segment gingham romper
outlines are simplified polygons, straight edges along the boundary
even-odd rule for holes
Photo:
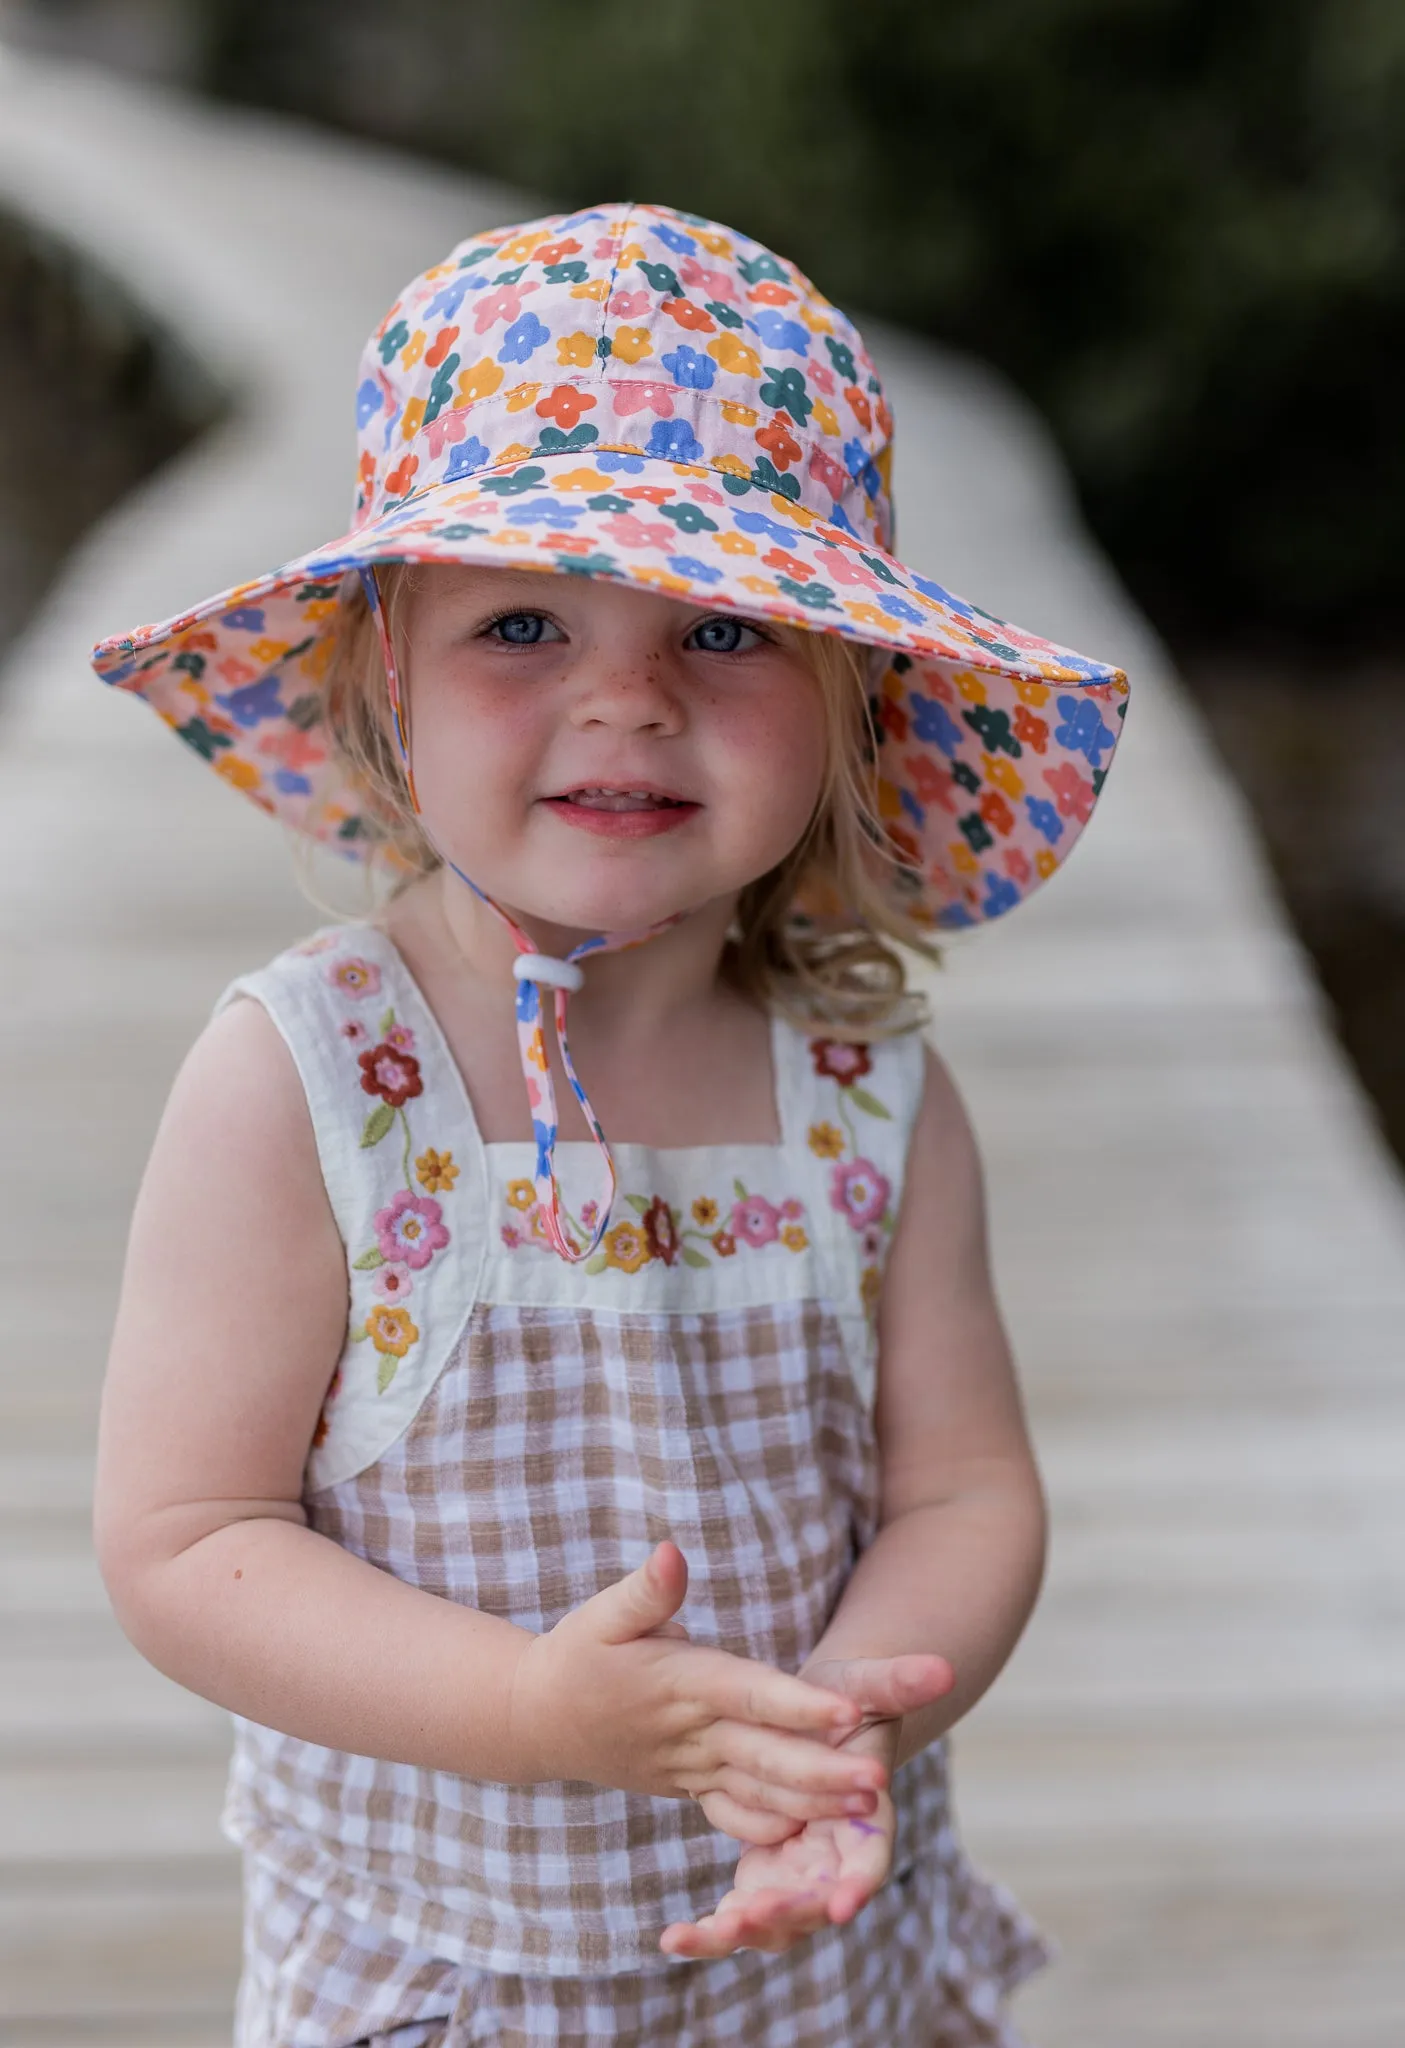
[[[263,1002],[292,1051],[307,1095],[329,1198],[347,1249],[349,1332],[308,1463],[304,1501],[312,1527],[409,1583],[540,1631],[638,1565],[665,1535],[681,1545],[691,1572],[683,1618],[694,1638],[795,1671],[816,1641],[877,1518],[873,1309],[897,1212],[923,1065],[915,1036],[854,1049],[772,1025],[781,1144],[615,1149],[621,1189],[600,1251],[572,1267],[544,1243],[528,1143],[482,1143],[462,1080],[435,1019],[390,938],[370,924],[329,928],[226,990]],[[511,1787],[341,1753],[240,1720],[224,1824],[246,1860],[246,1931],[237,2048],[469,2048],[469,2044],[618,2044],[618,2048],[1014,2048],[999,2011],[1005,1993],[1045,1958],[1039,1937],[1005,1894],[973,1873],[954,1835],[942,1744],[907,1763],[894,1782],[900,1823],[892,1878],[849,1927],[825,1929],[786,1953],[680,1963],[657,1950],[664,1925],[706,1913],[730,1886],[739,1846],[710,1827],[698,1805],[569,1783]],[[557,1149],[566,1215],[587,1234],[600,1157],[586,1142]]]

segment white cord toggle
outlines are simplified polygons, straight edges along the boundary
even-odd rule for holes
[[[574,962],[533,952],[518,954],[514,962],[513,971],[516,981],[529,981],[572,992],[579,992],[584,986],[583,970]]]

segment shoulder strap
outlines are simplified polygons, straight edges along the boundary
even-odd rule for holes
[[[392,941],[372,925],[325,928],[257,972],[236,978],[218,999],[217,1012],[241,995],[261,1002],[287,1044],[304,1087],[330,1203],[346,1249],[349,1289],[347,1338],[309,1457],[308,1484],[313,1490],[336,1484],[372,1464],[406,1428],[441,1373],[475,1301],[487,1239],[486,1160],[465,1090],[439,1027]]]
[[[864,1399],[872,1398],[876,1367],[874,1321],[884,1267],[900,1209],[910,1141],[925,1085],[923,1041],[917,1032],[861,1045],[806,1035],[779,1023],[774,1036],[778,1099],[785,1144],[804,1164],[810,1187],[810,1209]]]

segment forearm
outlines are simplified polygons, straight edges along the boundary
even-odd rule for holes
[[[955,1685],[941,1700],[904,1718],[895,1758],[899,1764],[955,1725],[987,1690],[1012,1652],[1036,1600],[1044,1559],[1045,1519],[1042,1495],[1034,1469],[1020,1464],[941,1502],[915,1507],[885,1523],[857,1563],[828,1626],[806,1665],[837,1659],[891,1657],[917,1652],[940,1655],[954,1667]]]
[[[227,1523],[178,1551],[108,1575],[118,1617],[134,1643],[159,1668],[188,1688],[249,1719],[329,1747],[491,1780],[522,1782],[551,1773],[513,1739],[511,1704],[516,1662],[533,1637],[512,1624],[411,1587],[294,1521],[268,1516]]]

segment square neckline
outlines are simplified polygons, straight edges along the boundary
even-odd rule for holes
[[[775,1140],[722,1140],[700,1145],[658,1146],[631,1140],[609,1139],[613,1155],[644,1155],[666,1159],[702,1155],[779,1155],[790,1149],[794,1136],[786,1113],[789,1027],[776,1011],[767,1011],[771,1075],[771,1099],[779,1135]],[[468,1084],[439,1018],[397,942],[381,924],[366,924],[393,956],[394,968],[426,1021],[452,1095],[456,1097],[458,1110],[481,1152],[489,1158],[514,1152],[536,1154],[534,1138],[486,1140],[482,1137]],[[557,1153],[593,1154],[598,1151],[597,1140],[590,1138],[557,1138]]]

